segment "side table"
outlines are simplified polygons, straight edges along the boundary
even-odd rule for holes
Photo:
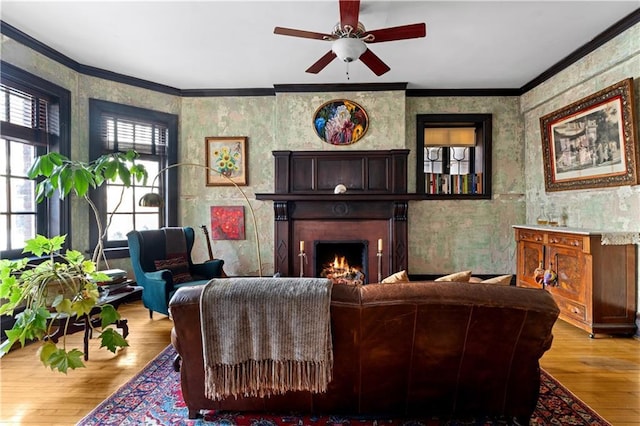
[[[132,285],[119,289],[105,298],[99,300],[98,304],[94,307],[88,315],[84,315],[78,318],[74,316],[70,321],[65,334],[70,334],[84,330],[84,360],[88,361],[88,351],[89,341],[92,336],[92,331],[93,327],[100,326],[99,319],[93,317],[100,312],[102,306],[106,304],[110,304],[117,310],[121,304],[140,299],[144,287]],[[67,317],[66,315],[60,315],[53,319],[53,324],[58,327],[56,331],[50,335],[46,337],[56,343],[64,333],[64,328]],[[122,330],[123,336],[125,339],[129,334],[127,319],[122,318],[115,322],[116,327]]]

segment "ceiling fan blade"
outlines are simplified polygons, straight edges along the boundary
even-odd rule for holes
[[[274,34],[305,38],[314,39],[324,40],[331,37],[329,34],[320,33],[301,30],[285,28],[281,27],[274,27]]]
[[[374,40],[367,42],[372,43],[391,41],[424,37],[426,36],[426,27],[425,23],[420,23],[416,24],[406,25],[396,27],[392,27],[375,30],[366,32],[374,36]]]
[[[322,57],[305,71],[308,73],[312,73],[316,74],[326,67],[332,60],[336,58],[336,54],[332,51],[330,51]]]
[[[340,12],[340,24],[343,29],[347,25],[351,26],[355,31],[358,27],[358,23],[360,4],[360,0],[339,0]]]
[[[390,69],[382,60],[369,49],[368,49],[358,58],[366,65],[378,76],[379,76],[389,71]]]

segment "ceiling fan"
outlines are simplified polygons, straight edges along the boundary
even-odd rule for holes
[[[426,24],[422,23],[385,28],[369,31],[358,21],[360,8],[360,0],[339,0],[340,16],[340,21],[329,34],[279,27],[275,27],[274,34],[330,41],[333,48],[305,71],[316,74],[326,67],[336,57],[347,63],[359,59],[378,76],[387,72],[391,69],[376,55],[364,43],[375,43],[424,37],[426,36]]]

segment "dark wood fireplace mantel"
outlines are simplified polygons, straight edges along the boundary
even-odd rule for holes
[[[367,242],[368,250],[367,257],[368,261],[367,282],[377,282],[377,241],[382,238],[383,244],[382,268],[380,272],[383,277],[407,268],[407,223],[408,201],[414,197],[407,193],[407,164],[408,150],[386,150],[382,151],[274,151],[275,163],[275,192],[271,194],[256,194],[257,200],[270,200],[274,201],[275,231],[274,258],[275,270],[283,276],[300,276],[299,242],[304,240],[308,267],[304,267],[304,276],[313,276],[314,242],[327,240],[336,241],[362,240]],[[347,189],[346,193],[334,195],[334,187],[342,183]]]

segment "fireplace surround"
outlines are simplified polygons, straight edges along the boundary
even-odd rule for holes
[[[351,245],[355,242],[362,244],[362,266],[365,277],[365,283],[376,282],[379,274],[383,277],[407,268],[407,228],[408,200],[413,198],[407,191],[407,159],[409,150],[377,150],[373,151],[274,151],[275,169],[275,192],[268,194],[256,194],[257,200],[272,200],[274,211],[274,268],[282,276],[319,276],[318,257],[318,244],[340,244]],[[381,268],[378,272],[377,242],[382,239]],[[340,184],[344,185],[348,191],[335,195],[334,188]],[[304,246],[304,255],[301,275],[300,241]]]

